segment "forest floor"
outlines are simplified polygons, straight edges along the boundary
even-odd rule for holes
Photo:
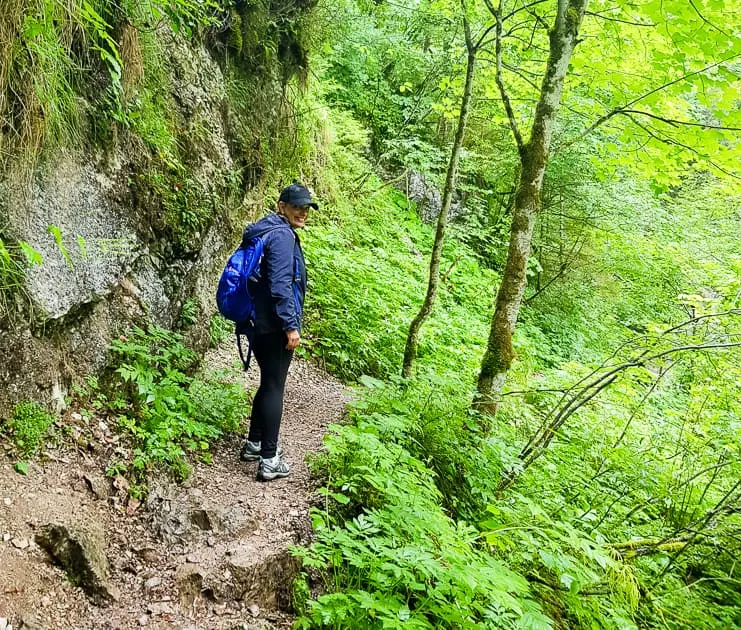
[[[86,421],[69,409],[62,423],[74,427],[73,437],[54,448],[48,448],[25,477],[15,472],[10,457],[0,463],[0,629],[6,624],[32,630],[108,630],[146,627],[191,630],[281,629],[291,627],[290,602],[292,581],[299,566],[288,550],[294,545],[308,542],[311,530],[308,510],[317,500],[305,456],[319,450],[328,424],[341,420],[350,395],[346,387],[307,361],[294,360],[289,374],[281,435],[284,457],[293,465],[290,477],[263,484],[255,480],[257,463],[243,463],[239,458],[242,436],[230,435],[212,446],[213,463],[197,463],[185,484],[178,484],[163,476],[149,480],[149,497],[142,504],[128,497],[125,479],[104,477],[104,470],[123,441],[98,417]],[[47,524],[63,524],[84,529],[100,539],[110,566],[110,590],[115,598],[106,605],[95,605],[82,589],[71,584],[63,570],[53,565],[48,554],[34,540],[39,531]],[[207,354],[206,365],[216,369],[234,366],[235,351],[230,343]],[[259,372],[254,361],[245,383],[254,392]]]

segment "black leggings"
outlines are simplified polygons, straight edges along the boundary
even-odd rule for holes
[[[261,372],[260,385],[253,402],[248,440],[261,443],[261,458],[270,458],[276,455],[282,413],[285,382],[294,351],[286,349],[287,339],[285,333],[283,331],[254,336],[253,351]]]

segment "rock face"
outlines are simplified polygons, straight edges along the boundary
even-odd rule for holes
[[[163,81],[172,110],[165,114],[177,127],[178,140],[184,147],[178,174],[132,133],[122,127],[117,144],[105,154],[70,150],[47,157],[37,169],[30,187],[21,189],[0,177],[0,236],[6,244],[25,242],[40,255],[42,262],[26,269],[23,284],[11,298],[0,300],[0,352],[6,359],[0,366],[0,417],[8,417],[16,403],[32,398],[60,410],[71,385],[104,368],[108,344],[134,324],[149,322],[172,329],[187,302],[193,314],[185,338],[200,351],[208,341],[208,319],[215,309],[212,291],[225,257],[239,239],[242,221],[226,221],[226,181],[238,170],[227,140],[230,136],[226,82],[220,67],[202,43],[184,40],[165,28],[157,34],[168,75]]]
[[[104,546],[102,533],[92,530],[64,524],[49,524],[42,527],[36,537],[36,542],[49,553],[55,563],[59,564],[67,573],[71,582],[83,588],[94,602],[101,604],[118,599],[120,595],[117,588],[109,582],[109,568]]]
[[[418,209],[421,219],[427,223],[430,223],[436,220],[442,208],[442,197],[441,192],[435,183],[431,182],[421,173],[414,171],[410,171],[408,175],[397,185],[400,190],[406,194],[409,199],[417,204]],[[460,211],[460,205],[454,201],[451,205],[450,216],[454,217],[458,215]]]

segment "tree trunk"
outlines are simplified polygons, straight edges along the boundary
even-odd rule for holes
[[[434,306],[439,282],[441,256],[452,198],[455,187],[460,153],[464,137],[471,99],[477,48],[473,45],[464,4],[464,27],[466,34],[466,43],[468,51],[466,75],[457,128],[450,156],[443,193],[442,206],[438,218],[436,232],[429,267],[429,275],[427,292],[422,306],[410,325],[403,358],[402,377],[409,378],[412,374],[413,364],[417,355],[419,330]]]
[[[512,340],[527,281],[526,271],[536,216],[541,207],[541,193],[545,169],[547,165],[552,133],[560,103],[563,85],[588,0],[559,0],[555,23],[549,34],[549,56],[529,140],[524,144],[518,144],[521,166],[519,182],[514,204],[508,255],[497,298],[486,351],[484,355],[478,380],[476,408],[492,415],[496,413],[501,392],[515,354]],[[513,118],[509,116],[517,139],[520,134],[515,131]]]

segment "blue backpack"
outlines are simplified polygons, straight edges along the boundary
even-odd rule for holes
[[[252,352],[252,345],[254,336],[255,310],[254,296],[250,293],[249,282],[250,278],[257,279],[257,274],[263,255],[264,243],[263,234],[252,239],[245,247],[241,246],[230,256],[220,278],[216,295],[216,300],[219,312],[227,319],[235,322],[235,331],[239,353],[245,372],[249,368]],[[241,341],[241,335],[247,336],[249,347],[246,360],[243,351]]]

